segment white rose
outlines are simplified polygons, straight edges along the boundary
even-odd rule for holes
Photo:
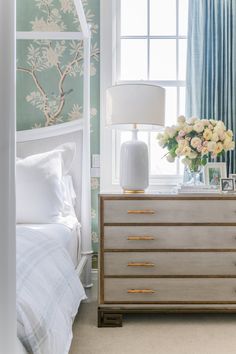
[[[220,125],[219,127],[218,125],[214,127],[214,131],[213,132],[218,134],[219,138],[220,137],[224,134],[224,130]]]
[[[201,133],[204,129],[204,124],[200,121],[199,121],[195,123],[193,127],[193,128],[197,133]]]
[[[188,156],[191,150],[189,146],[185,146],[187,147],[184,147],[182,151],[183,155]]]
[[[186,134],[190,133],[193,129],[193,127],[191,125],[185,124],[182,129],[183,129],[183,132],[184,130]]]
[[[221,121],[217,121],[216,126],[217,127],[221,129],[226,130],[225,124]]]
[[[230,137],[231,139],[233,136],[233,131],[231,130],[227,130],[226,133],[226,135]]]
[[[175,151],[175,153],[177,156],[181,156],[182,152],[182,149],[178,147]]]
[[[197,148],[201,143],[201,139],[197,137],[196,137],[192,138],[192,139],[190,143],[193,148]]]
[[[181,150],[182,149],[187,146],[189,146],[189,144],[187,140],[183,139],[182,139],[178,141],[178,146]]]
[[[203,134],[204,139],[207,140],[211,140],[213,134],[211,130],[207,128],[206,128]]]
[[[209,152],[213,152],[215,150],[216,146],[216,142],[212,141],[210,141],[209,143],[208,141],[207,147],[209,151]]]
[[[192,118],[189,118],[188,122],[189,124],[193,124],[197,121],[199,120],[195,117],[190,117]]]
[[[223,143],[223,146],[225,150],[230,150],[232,145],[232,139],[227,136],[226,137]]]
[[[201,122],[206,126],[208,126],[210,123],[208,119],[202,119]]]
[[[212,125],[215,126],[217,122],[218,121],[213,120],[215,119],[211,119],[209,120]]]
[[[191,150],[188,155],[188,158],[190,159],[194,159],[199,155],[197,153]]]
[[[219,139],[219,137],[217,133],[215,131],[212,135],[211,141],[212,139],[213,142],[217,142]]]
[[[186,122],[186,118],[182,115],[177,118],[177,122],[180,124],[184,124]]]
[[[213,155],[216,155],[220,153],[223,149],[223,147],[222,142],[221,144],[220,142],[216,144],[216,147],[213,153],[215,154]]]
[[[224,132],[220,135],[219,136],[220,140],[223,141],[225,139],[226,135]]]
[[[171,127],[166,127],[165,132],[170,138],[173,138],[175,136],[176,132],[176,128],[173,126]]]

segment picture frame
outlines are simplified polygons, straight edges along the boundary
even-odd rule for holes
[[[234,192],[235,188],[235,180],[232,178],[221,178],[220,183],[222,193],[223,192]]]
[[[229,178],[233,178],[234,180],[234,191],[236,191],[236,174],[229,174]]]
[[[224,162],[209,162],[211,163],[207,163],[204,170],[204,176],[205,184],[209,186],[212,186],[216,188],[220,188],[221,186],[221,181],[222,177],[224,180],[227,176],[226,169],[226,163]]]

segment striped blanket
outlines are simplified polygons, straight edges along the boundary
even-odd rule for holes
[[[17,324],[18,336],[28,352],[36,354],[65,354],[69,352],[72,336],[72,323],[81,301],[86,298],[85,292],[77,275],[70,257],[64,248],[59,243],[49,239],[44,235],[38,231],[29,229],[25,227],[17,228]]]

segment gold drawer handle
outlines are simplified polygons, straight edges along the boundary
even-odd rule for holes
[[[146,262],[130,262],[126,265],[129,267],[154,267],[155,265],[154,263]]]
[[[142,214],[151,215],[155,214],[155,210],[148,209],[146,210],[128,210],[127,214],[128,213],[129,214],[133,214],[137,215]]]
[[[127,240],[132,241],[148,241],[155,240],[155,238],[151,236],[128,236]]]
[[[126,292],[129,294],[151,294],[155,293],[155,291],[151,289],[130,289]]]

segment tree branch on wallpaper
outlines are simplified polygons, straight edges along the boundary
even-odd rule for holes
[[[63,116],[63,109],[66,103],[68,97],[73,91],[72,87],[68,89],[69,81],[67,78],[76,78],[83,75],[83,41],[64,41],[34,40],[27,46],[27,52],[26,65],[22,64],[17,67],[17,70],[29,76],[35,85],[36,91],[31,91],[26,97],[26,101],[43,113],[45,126],[53,125],[64,121]],[[32,31],[64,31],[67,29],[63,19],[63,14],[71,15],[73,23],[80,32],[80,26],[73,0],[62,0],[54,2],[54,0],[34,0],[38,9],[41,14],[41,18],[36,17],[31,23],[32,27]],[[48,84],[43,85],[45,74],[49,69],[53,74],[53,79],[57,92],[47,93]],[[74,104],[71,110],[67,115],[67,120],[72,120],[81,118],[82,112],[82,107],[78,104]],[[92,22],[94,17],[90,10],[85,8],[88,6],[87,0],[82,0],[84,6],[87,19],[91,26],[92,33],[96,33],[98,26]],[[99,60],[99,50],[96,42],[91,48],[91,58],[94,62]],[[97,73],[93,62],[91,62],[91,77]],[[67,84],[67,90],[65,90],[65,84]],[[35,127],[42,126],[36,124]]]
[[[35,41],[28,46],[27,62],[28,67],[17,66],[17,70],[21,72],[25,73],[31,77],[38,91],[33,91],[26,97],[26,101],[30,103],[42,112],[43,112],[45,119],[45,126],[53,125],[62,121],[61,114],[67,98],[69,94],[74,90],[70,89],[65,91],[64,86],[66,78],[69,76],[76,78],[78,75],[83,76],[83,47],[82,42],[70,41],[69,46],[70,60],[66,63],[62,63],[64,51],[68,49],[65,44],[65,41],[56,41],[55,43],[46,40],[44,41]],[[39,77],[41,73],[54,67],[57,69],[58,94],[53,93],[49,96],[41,83],[40,85]],[[81,118],[81,107],[78,105],[74,105],[72,110],[68,115],[70,120]],[[99,50],[96,44],[91,47],[91,58],[97,61],[99,60]]]

